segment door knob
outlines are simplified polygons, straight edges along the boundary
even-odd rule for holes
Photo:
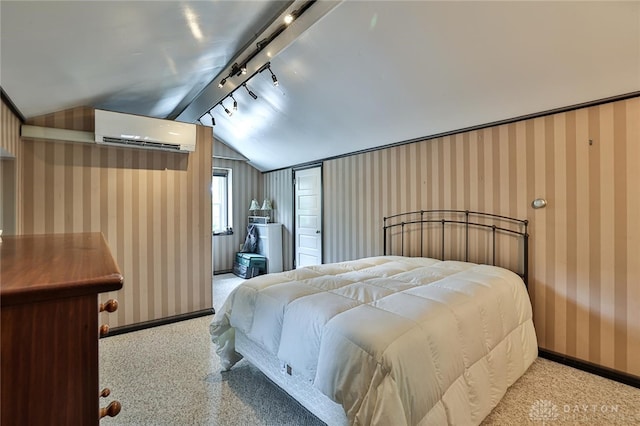
[[[320,230],[316,230],[316,234],[320,234],[322,232]]]

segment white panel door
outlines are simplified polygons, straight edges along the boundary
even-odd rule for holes
[[[296,268],[305,266],[322,264],[322,231],[321,227],[322,223],[321,217],[322,199],[321,176],[321,166],[308,169],[295,171],[295,207],[296,239],[295,243],[296,263]]]

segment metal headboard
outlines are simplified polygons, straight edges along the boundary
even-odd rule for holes
[[[492,265],[496,266],[496,233],[504,233],[517,238],[522,238],[522,272],[514,271],[520,275],[526,286],[528,282],[528,221],[494,214],[464,210],[421,210],[419,211],[407,212],[384,217],[383,234],[384,255],[393,254],[393,238],[388,238],[388,234],[395,230],[400,232],[400,255],[404,256],[405,242],[405,235],[410,225],[419,225],[419,231],[420,256],[424,257],[424,241],[429,232],[433,232],[432,225],[425,228],[425,224],[442,224],[438,227],[441,234],[441,260],[444,260],[445,252],[445,229],[453,227],[464,227],[464,261],[469,261],[469,228],[483,229],[491,233]],[[413,227],[410,232],[416,232]]]

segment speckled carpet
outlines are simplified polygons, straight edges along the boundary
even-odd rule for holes
[[[111,389],[111,396],[102,399],[101,406],[106,406],[111,400],[118,399],[122,405],[122,412],[114,418],[104,418],[100,425],[236,425],[247,426],[304,425],[315,426],[324,424],[271,382],[258,370],[243,360],[228,372],[220,372],[220,365],[208,332],[212,316],[208,316],[145,330],[100,339],[100,385]],[[543,359],[538,358],[530,368],[508,391],[504,398],[481,425],[488,425],[635,425],[640,424],[640,390]],[[239,280],[230,279],[215,279],[214,304],[217,309],[231,289]]]

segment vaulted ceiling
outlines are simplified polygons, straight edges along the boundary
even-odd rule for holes
[[[249,159],[259,170],[271,170],[557,108],[640,91],[640,2],[547,2],[313,1],[132,1],[0,1],[0,86],[25,118],[85,104],[109,110],[212,125],[208,110],[215,118],[214,135]],[[277,32],[285,14],[307,9],[259,52],[256,44]],[[217,82],[230,74],[232,65],[250,58],[247,75],[233,75],[221,89]],[[238,102],[238,110],[228,117],[220,103],[231,110],[230,92]],[[268,61],[280,84],[274,87],[269,71],[258,72]],[[258,99],[253,100],[241,85],[245,80]]]

